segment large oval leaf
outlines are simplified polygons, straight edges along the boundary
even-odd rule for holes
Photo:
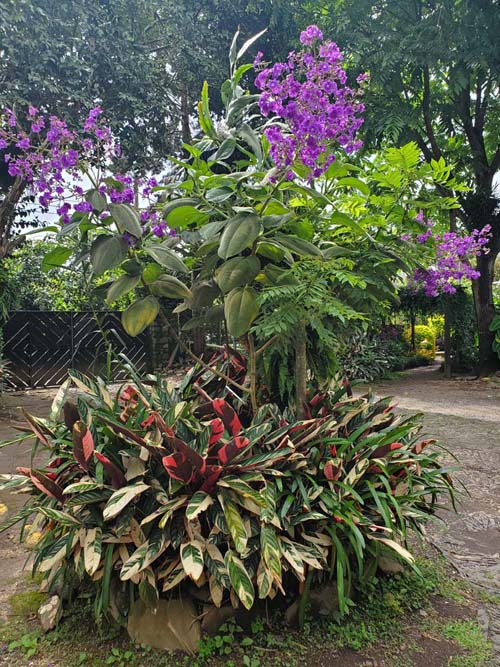
[[[200,211],[192,205],[186,205],[182,206],[178,206],[169,212],[166,219],[169,226],[176,229],[185,229],[193,224],[198,226],[204,223],[209,218],[208,214]]]
[[[44,255],[41,266],[42,272],[47,272],[54,268],[62,266],[69,258],[72,254],[72,249],[67,247],[61,246],[57,246]]]
[[[169,298],[178,298],[187,299],[191,298],[192,294],[189,288],[176,277],[167,275],[162,275],[161,277],[150,284],[150,289],[153,294],[157,296]]]
[[[106,299],[107,303],[111,304],[135,288],[140,283],[140,276],[124,275],[112,283],[108,289]]]
[[[233,290],[226,296],[224,306],[224,312],[227,323],[229,333],[236,338],[243,336],[249,329],[252,323],[258,315],[259,310],[256,291],[252,288],[248,287],[241,287]]]
[[[170,247],[168,240],[167,242],[146,248],[146,252],[156,261],[163,266],[177,272],[188,273],[189,270],[182,260]]]
[[[153,323],[157,316],[159,311],[159,304],[156,298],[152,296],[147,297],[139,300],[129,306],[122,314],[122,324],[126,332],[131,336],[137,336]]]
[[[122,203],[117,204],[110,204],[109,208],[112,216],[118,228],[121,233],[127,232],[139,239],[142,235],[142,229],[140,221],[140,217],[138,211],[130,205]]]
[[[226,293],[235,288],[250,284],[258,274],[261,266],[259,260],[256,256],[252,255],[247,257],[235,257],[225,262],[222,266],[218,268],[215,274],[216,281],[223,292]]]
[[[90,253],[92,267],[94,272],[99,275],[117,266],[127,257],[128,247],[126,242],[122,237],[116,236],[100,235],[95,240],[92,245]]]
[[[261,228],[261,221],[259,217],[254,214],[239,214],[228,222],[222,234],[218,251],[219,256],[225,260],[238,254],[243,250],[251,246],[252,244],[259,235]]]
[[[305,255],[322,256],[321,250],[315,245],[304,239],[294,235],[288,235],[277,233],[275,236],[276,240],[281,244],[296,254],[301,255]]]

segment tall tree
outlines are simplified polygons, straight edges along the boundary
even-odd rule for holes
[[[480,369],[485,372],[498,367],[498,356],[491,350],[494,336],[489,328],[495,313],[493,295],[494,265],[500,250],[500,195],[497,176],[500,165],[500,50],[497,43],[500,30],[500,3],[496,0],[399,0],[393,3],[382,0],[337,0],[328,3],[313,0],[303,7],[310,20],[314,17],[329,35],[337,40],[359,67],[368,69],[372,79],[371,92],[367,95],[366,136],[368,144],[381,143],[386,139],[402,143],[414,138],[429,162],[443,157],[454,166],[454,173],[469,185],[470,191],[461,196],[457,222],[470,231],[490,223],[493,233],[488,254],[478,257],[477,264],[482,277],[473,283],[479,338]]]

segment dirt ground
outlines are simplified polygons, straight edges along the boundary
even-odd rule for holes
[[[377,395],[392,395],[401,411],[424,412],[424,426],[426,434],[439,439],[457,460],[454,464],[460,467],[454,478],[468,489],[461,495],[457,514],[447,510],[442,513],[443,522],[428,527],[428,538],[447,558],[460,575],[466,578],[484,592],[483,598],[488,601],[480,603],[478,614],[483,630],[493,643],[496,657],[493,665],[500,665],[500,608],[492,602],[500,596],[500,380],[444,379],[435,368],[423,368],[405,372],[399,378],[371,387]],[[0,621],[9,614],[9,596],[26,588],[26,582],[23,570],[27,551],[15,542],[15,530],[0,534]],[[0,442],[16,435],[15,426],[21,424],[23,418],[16,406],[22,406],[30,413],[47,416],[55,389],[9,394],[0,410]],[[421,635],[417,639],[421,650],[414,664],[435,667],[448,665],[449,647],[440,646],[431,638]],[[17,465],[26,465],[29,460],[29,442],[0,449],[0,473],[12,472]],[[314,664],[336,667],[355,667],[380,664],[361,655],[342,654],[337,656],[330,655]],[[7,505],[7,512],[0,516],[0,522],[22,504],[23,498],[0,493],[0,503]],[[358,392],[365,391],[367,387],[357,387]]]

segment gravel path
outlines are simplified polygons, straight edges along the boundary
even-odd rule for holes
[[[436,368],[419,368],[404,373],[397,379],[370,387],[377,395],[392,395],[399,408],[405,412],[424,412],[424,427],[427,434],[440,440],[456,458],[460,470],[454,473],[454,479],[465,486],[467,492],[460,495],[457,514],[451,511],[442,513],[443,522],[432,524],[428,530],[429,538],[448,559],[462,576],[466,577],[482,591],[485,601],[480,606],[479,615],[482,626],[494,646],[497,663],[500,667],[500,413],[500,380],[444,379]]]

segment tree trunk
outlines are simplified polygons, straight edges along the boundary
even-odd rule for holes
[[[307,344],[305,323],[301,322],[298,327],[295,351],[295,394],[296,412],[299,419],[303,419],[305,412],[305,407],[307,396]]]
[[[479,340],[479,353],[478,374],[484,375],[500,369],[500,360],[498,356],[492,349],[495,336],[489,329],[495,314],[495,310],[493,298],[493,291],[494,269],[495,261],[498,255],[498,250],[491,249],[489,253],[480,255],[477,259],[477,268],[480,273],[480,277],[472,283],[473,290],[477,323]]]
[[[17,177],[9,188],[6,194],[0,204],[0,258],[4,258],[8,256],[14,245],[12,238],[12,227],[16,212],[16,208],[27,186],[27,182]]]
[[[183,86],[180,94],[181,100],[181,127],[182,139],[183,143],[190,144],[192,140],[190,125],[189,101],[188,90],[187,86]]]

